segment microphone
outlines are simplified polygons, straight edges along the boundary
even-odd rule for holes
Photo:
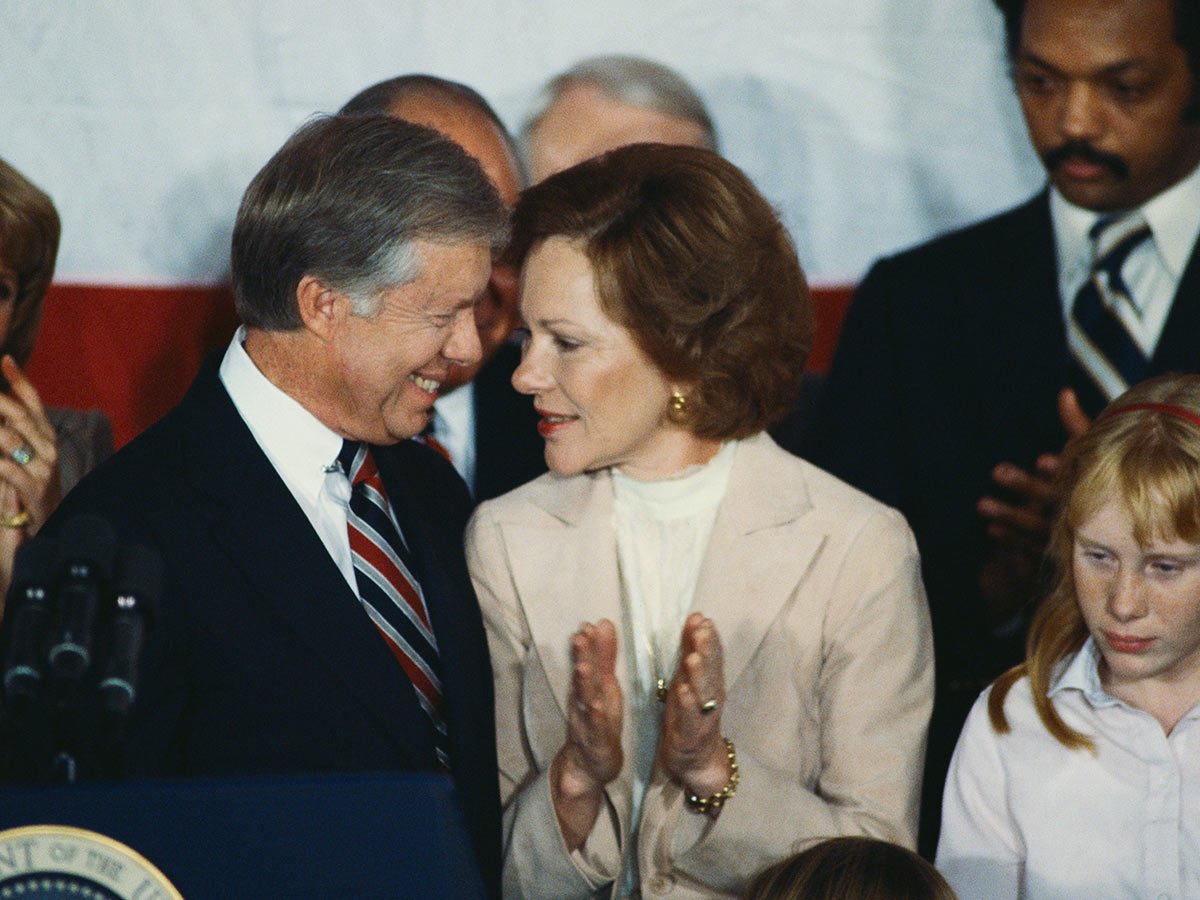
[[[107,660],[98,686],[104,711],[110,715],[123,716],[127,714],[136,696],[138,667],[145,630],[153,625],[156,604],[162,588],[164,565],[159,553],[142,545],[129,545],[120,556],[114,587],[115,596],[112,607],[111,642]]]
[[[5,694],[11,704],[32,702],[38,696],[43,676],[42,669],[51,616],[49,601],[59,549],[58,544],[47,537],[23,544],[16,553],[9,607],[13,622],[10,645],[3,682]]]
[[[59,625],[57,637],[47,653],[52,673],[65,680],[75,680],[83,676],[90,666],[94,623],[103,586],[109,579],[116,547],[116,537],[110,525],[98,516],[82,515],[66,523],[62,531],[60,560],[61,580],[58,591]]]

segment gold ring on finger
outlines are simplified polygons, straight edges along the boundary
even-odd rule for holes
[[[0,527],[15,529],[20,529],[25,527],[30,521],[31,517],[28,511],[23,510],[11,516],[0,518]]]

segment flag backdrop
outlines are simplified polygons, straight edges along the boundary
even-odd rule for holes
[[[585,55],[616,52],[644,55],[673,66],[694,83],[711,107],[725,155],[746,170],[781,212],[818,294],[821,332],[812,367],[825,367],[850,288],[873,259],[1011,204],[1035,191],[1042,180],[1008,82],[999,15],[986,0],[499,0],[0,0],[0,154],[53,196],[65,227],[57,272],[31,371],[46,400],[66,405],[100,406],[112,416],[118,440],[124,442],[178,399],[205,352],[225,342],[235,322],[227,289],[228,241],[239,196],[251,177],[295,127],[316,111],[333,111],[363,86],[403,72],[424,71],[472,84],[516,127],[543,81]]]

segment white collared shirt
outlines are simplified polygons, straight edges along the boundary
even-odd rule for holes
[[[318,420],[294,399],[268,380],[244,350],[245,326],[238,329],[225,354],[219,370],[219,377],[237,410],[266,456],[298,503],[350,587],[357,593],[357,589],[347,530],[346,512],[350,495],[350,484],[344,473],[327,471],[342,449],[343,439]]]
[[[1200,234],[1200,166],[1191,174],[1138,209],[1151,229],[1152,237],[1133,250],[1122,268],[1122,275],[1130,290],[1136,309],[1124,303],[1118,305],[1115,311],[1148,358],[1155,352],[1185,269]],[[1068,202],[1055,188],[1050,189],[1050,210],[1056,245],[1060,295],[1063,306],[1064,322],[1068,321],[1076,294],[1090,276],[1093,262],[1093,244],[1089,233],[1101,215]]]
[[[453,464],[473,495],[475,490],[476,456],[474,399],[474,383],[470,382],[438,398],[434,405],[432,417],[433,435],[449,453]]]
[[[1104,900],[1200,898],[1200,704],[1185,715],[1168,736],[1153,716],[1109,695],[1100,684],[1098,651],[1090,638],[1079,651],[1060,665],[1049,694],[1066,724],[1095,741],[1097,753],[1068,749],[1052,737],[1036,715],[1028,678],[1015,683],[1004,703],[1011,731],[1001,736],[992,729],[987,713],[987,692],[977,701],[960,736],[946,784],[937,865],[962,900]]]

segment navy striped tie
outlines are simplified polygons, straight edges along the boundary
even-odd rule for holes
[[[352,483],[352,491],[347,517],[348,532],[360,602],[413,684],[419,703],[433,725],[435,747],[440,766],[446,771],[450,770],[449,744],[445,721],[438,649],[426,602],[396,521],[374,458],[365,444],[346,440],[338,460]]]
[[[1101,218],[1090,231],[1095,248],[1094,260],[1089,278],[1076,294],[1068,323],[1068,340],[1072,355],[1071,382],[1085,412],[1093,417],[1110,401],[1146,377],[1150,361],[1119,316],[1118,305],[1124,303],[1137,310],[1121,271],[1128,257],[1151,236],[1151,230],[1139,215],[1119,219]]]

